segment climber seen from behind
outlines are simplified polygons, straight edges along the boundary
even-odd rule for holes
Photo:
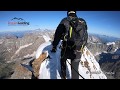
[[[76,11],[67,11],[67,17],[63,18],[59,24],[55,32],[54,39],[52,43],[52,47],[53,45],[51,52],[54,52],[55,53],[57,48],[56,48],[58,44],[60,41],[61,40],[62,40],[61,51],[61,61],[60,59],[61,65],[61,70],[62,78],[66,79],[66,63],[67,59],[70,59],[71,61],[71,78],[74,79],[79,79],[80,74],[79,73],[78,68],[82,52],[84,47],[87,43],[88,36],[87,27],[86,21],[82,18],[79,18],[76,13]]]

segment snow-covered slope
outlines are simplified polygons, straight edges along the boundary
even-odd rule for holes
[[[109,42],[105,45],[115,45],[115,42]]]
[[[46,42],[40,45],[36,53],[36,59],[40,57],[39,56],[44,52],[47,53],[47,57],[49,57],[45,59],[41,64],[39,72],[39,79],[61,79],[61,75],[59,74],[61,74],[60,63],[60,51],[61,51],[59,47],[59,46],[61,42],[59,44],[57,48],[57,49],[56,53],[51,53],[50,51],[52,47],[50,40],[49,42],[50,39],[47,35],[46,37],[44,36],[42,37],[45,37]],[[107,78],[103,72],[102,72],[100,67],[98,63],[95,59],[91,52],[87,49],[87,47],[84,48],[84,53],[82,55],[81,60],[79,64],[79,74],[82,75],[78,78],[81,79],[82,79],[83,76],[85,79],[107,79]],[[71,68],[69,63],[71,63],[69,59],[68,58],[69,64],[67,61],[67,68],[66,72],[67,74],[67,79],[71,79],[71,71],[70,67]]]

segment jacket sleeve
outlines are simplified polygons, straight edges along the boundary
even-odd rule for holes
[[[52,45],[55,47],[59,44],[60,38],[61,40],[63,33],[64,35],[65,27],[63,23],[60,23],[57,28],[55,32],[54,39]]]
[[[86,29],[86,32],[84,42],[84,46],[86,46],[88,39],[88,33]]]
[[[85,20],[83,18],[79,18],[79,20],[83,21],[85,26],[86,30],[88,30],[87,24]]]
[[[83,18],[79,18],[80,20],[84,22],[85,28],[85,34],[83,43],[84,47],[87,43],[88,37],[88,31],[87,33],[88,27],[86,22]]]
[[[85,46],[87,44],[88,38],[88,30],[87,32],[88,28],[86,21],[84,19],[86,31],[85,42]]]

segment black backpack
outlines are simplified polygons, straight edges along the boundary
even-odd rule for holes
[[[78,50],[79,49],[80,51],[81,46],[86,44],[87,42],[88,35],[87,30],[87,26],[85,21],[81,18],[75,18],[71,20],[69,20],[69,29],[66,34],[66,38],[65,36],[67,42],[67,46],[71,48],[74,48]]]

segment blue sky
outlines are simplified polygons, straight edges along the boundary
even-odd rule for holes
[[[46,29],[55,30],[57,27],[62,18],[66,17],[67,13],[67,11],[0,11],[0,32],[9,31],[14,31],[31,30],[38,29],[38,28],[42,29]],[[86,20],[88,27],[88,32],[91,33],[101,34],[106,35],[118,37],[120,38],[120,11],[77,11],[77,16],[80,17],[81,17]],[[25,21],[30,23],[30,25],[24,26],[10,26],[9,27],[8,22],[11,22],[14,17],[21,18],[25,20]]]

